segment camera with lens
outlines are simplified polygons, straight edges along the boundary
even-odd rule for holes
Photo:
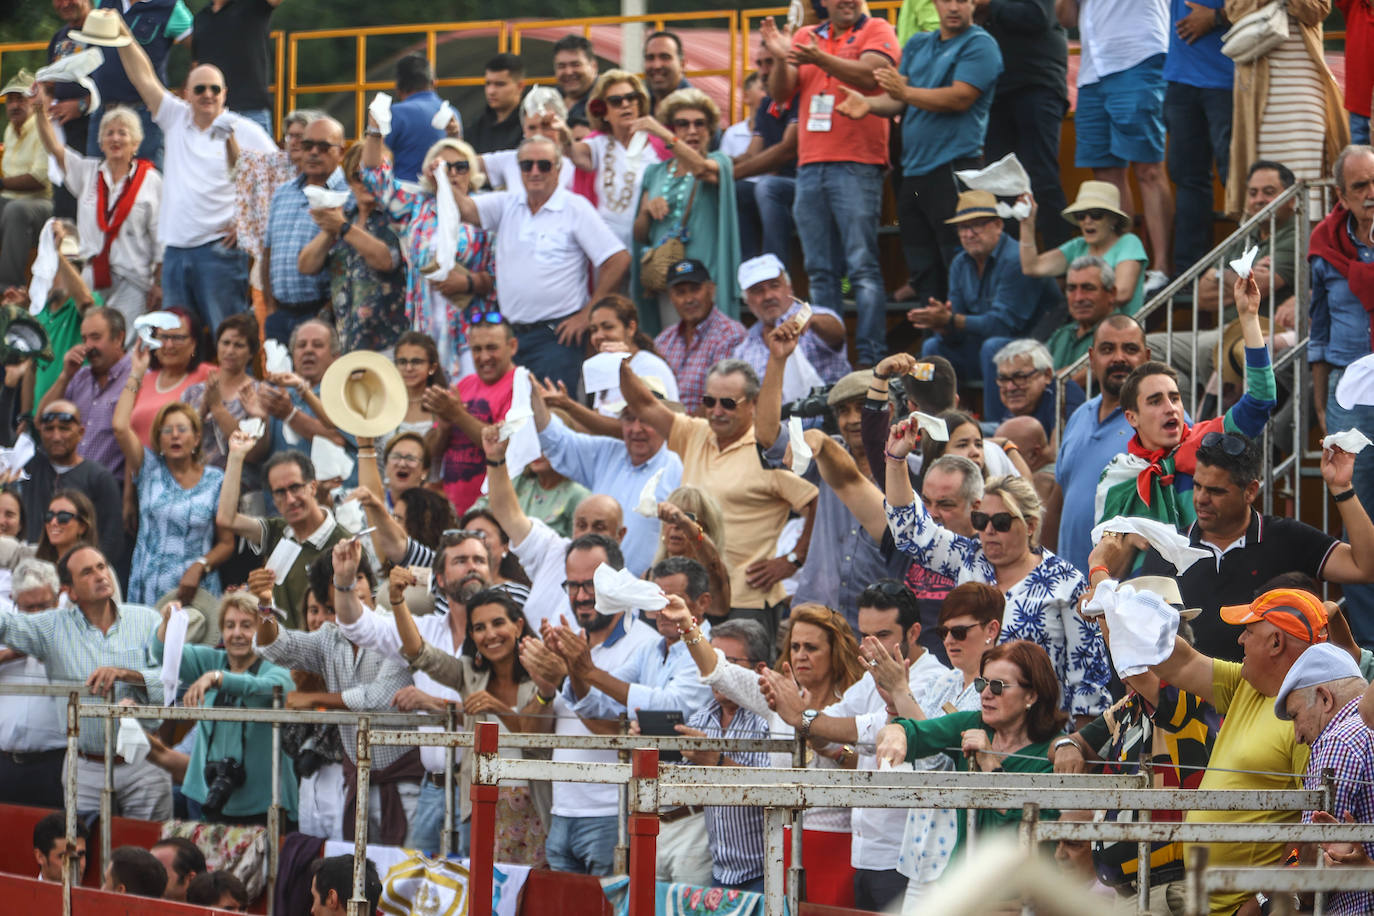
[[[783,404],[781,408],[781,416],[784,420],[794,416],[804,419],[818,417],[826,417],[830,412],[830,407],[827,400],[832,386],[817,386],[812,388],[808,394],[791,402]]]
[[[246,773],[243,763],[233,758],[227,758],[222,760],[206,762],[204,770],[204,780],[207,788],[204,802],[200,805],[206,813],[212,816],[219,815],[233,792],[246,782]]]
[[[324,765],[330,763],[331,759],[321,746],[322,742],[316,734],[312,734],[302,744],[294,759],[294,766],[297,776],[303,779],[312,776]]]

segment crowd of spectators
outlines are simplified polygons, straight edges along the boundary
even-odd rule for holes
[[[673,720],[682,735],[805,738],[817,768],[1122,772],[1150,746],[1165,785],[1186,789],[1317,786],[1336,769],[1336,818],[1374,819],[1367,766],[1374,640],[1374,451],[1324,447],[1320,475],[1339,512],[1342,537],[1257,509],[1271,413],[1296,393],[1278,384],[1273,361],[1305,325],[1317,431],[1374,430],[1374,397],[1356,397],[1371,349],[1374,153],[1367,140],[1373,19],[1364,0],[1343,1],[1349,50],[1344,97],[1321,52],[1325,0],[1288,0],[1289,40],[1242,64],[1222,54],[1222,32],[1260,5],[1249,0],[906,0],[895,28],[856,0],[822,0],[794,32],[762,19],[741,123],[683,76],[691,35],[654,31],[643,43],[644,76],[609,66],[576,34],[553,44],[556,88],[526,85],[526,60],[503,52],[485,63],[482,112],[465,120],[440,94],[426,57],[398,60],[394,98],[373,101],[357,143],[323,111],[269,118],[266,32],[274,1],[113,4],[54,0],[64,24],[48,49],[51,63],[95,48],[98,107],[78,82],[7,73],[0,253],[3,302],[44,330],[53,358],[8,353],[0,395],[0,444],[20,456],[0,480],[0,683],[81,681],[109,700],[239,707],[446,713],[511,731],[593,736]],[[76,768],[79,813],[98,811],[108,762],[118,814],[262,826],[275,794],[292,831],[349,840],[364,804],[372,842],[432,851],[441,847],[446,761],[438,748],[375,747],[367,797],[358,798],[355,727],[290,725],[278,761],[264,723],[149,723],[150,754],[107,761],[103,720],[83,717],[77,758],[67,760],[59,700],[0,695],[0,800],[61,807],[63,767]],[[915,912],[968,837],[962,811],[822,808],[802,818],[809,901]],[[619,802],[613,785],[534,781],[499,788],[498,860],[604,876],[614,867]],[[754,892],[763,886],[763,811],[709,805],[660,811],[658,879]],[[1299,181],[1331,177],[1339,203],[1314,218],[1307,266],[1295,227],[1315,198],[1288,198],[1227,256],[1264,246],[1252,270],[1207,270],[1196,289],[1210,328],[1146,332],[1139,309],[1213,247],[1213,173],[1232,219],[1259,214]],[[149,851],[121,846],[106,864],[105,889],[242,909],[247,892],[186,840],[171,836]],[[1066,870],[1125,907],[1135,900],[1134,846],[1061,847]],[[1108,617],[1148,599],[1161,607],[1163,656],[1127,675],[1114,662]],[[1067,197],[1057,167],[1071,27],[1080,36],[1074,161],[1093,175]],[[58,814],[34,831],[35,856],[48,881],[85,855]],[[1182,571],[1164,542],[1093,529],[1123,515],[1173,529],[1204,557]],[[341,912],[351,892],[351,860],[326,858],[311,878],[314,913]],[[1182,849],[1159,843],[1150,873],[1160,912],[1181,913]],[[1030,188],[1001,199],[958,177],[1015,152]],[[906,276],[887,290],[878,245],[889,177]],[[1286,850],[1262,843],[1214,847],[1213,862],[1277,865]],[[686,752],[687,766],[791,765],[762,753]],[[454,848],[466,852],[471,761],[459,751]],[[187,623],[175,696],[160,678],[170,625]],[[195,61],[182,92],[167,88],[166,54],[189,39]],[[889,299],[920,340],[908,353],[888,345]],[[1363,847],[1331,843],[1303,855],[1370,864]],[[1332,912],[1370,912],[1371,895],[1351,891],[1327,901]],[[563,747],[553,760],[615,761],[616,753]],[[982,810],[979,831],[1014,825],[1021,812]],[[1252,899],[1216,894],[1213,913],[1251,912]],[[1316,597],[1322,582],[1344,587],[1344,608]]]

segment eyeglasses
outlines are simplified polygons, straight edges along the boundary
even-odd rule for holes
[[[308,140],[304,139],[299,142],[301,150],[308,152],[313,151],[326,152],[333,148],[339,147],[342,145],[323,140]]]
[[[202,95],[208,92],[212,95],[219,96],[223,90],[222,85],[212,84],[197,84],[193,86],[193,93],[198,96]]]
[[[1220,432],[1214,431],[1206,433],[1202,438],[1201,446],[1205,448],[1220,447],[1227,456],[1238,457],[1245,452],[1249,443],[1241,434],[1229,432]]]
[[[1042,374],[1042,370],[1036,370],[1032,369],[1008,374],[999,373],[996,377],[996,381],[999,387],[1022,387],[1033,378]]]
[[[157,339],[163,342],[178,343],[186,342],[191,339],[191,335],[186,333],[169,333],[161,330],[158,334]]]
[[[637,94],[631,93],[630,94],[608,95],[604,97],[604,101],[610,107],[620,107],[638,101],[639,97]]]
[[[171,433],[186,435],[193,432],[192,426],[180,424],[178,425],[164,425],[159,431],[159,435],[163,435]]]
[[[404,369],[413,368],[421,368],[430,364],[431,360],[428,358],[401,358],[397,357],[394,361],[398,368]]]
[[[951,636],[957,641],[962,641],[967,638],[969,632],[981,626],[980,624],[969,625],[949,626],[940,625],[934,628],[937,637],[942,640]]]
[[[728,663],[750,669],[753,669],[753,663],[751,659],[743,657],[734,657],[726,655],[725,658]]]
[[[44,514],[45,522],[49,523],[56,521],[60,524],[64,525],[70,523],[74,520],[78,519],[78,515],[74,512],[65,510],[49,510]]]
[[[39,424],[46,424],[58,422],[65,423],[79,423],[80,419],[75,414],[68,412],[53,411],[44,413],[39,416]]]
[[[691,128],[702,130],[706,128],[708,123],[706,119],[702,118],[692,119],[680,118],[673,120],[672,125],[675,130],[683,130]]]
[[[386,460],[396,462],[394,463],[415,466],[419,466],[423,459],[419,456],[410,455],[394,452]]]
[[[978,511],[973,511],[970,515],[971,522],[975,531],[983,531],[990,523],[995,531],[1002,533],[1008,532],[1017,518],[1008,512],[1002,512],[991,515]]]
[[[312,484],[307,482],[297,482],[282,488],[274,488],[270,492],[274,502],[278,502],[288,497],[296,497],[303,493]]]
[[[498,311],[485,311],[480,305],[478,307],[471,309],[466,313],[465,318],[469,325],[488,324],[500,324],[504,320],[502,314]]]
[[[456,161],[447,161],[443,164],[450,174],[464,174],[470,171],[471,166],[470,162],[465,159],[461,159]]]
[[[594,592],[594,580],[584,580],[580,581],[566,580],[562,584],[563,590],[570,596],[574,595],[580,591]]]
[[[1113,215],[1109,211],[1101,209],[1089,209],[1091,210],[1081,211],[1075,214],[1076,218],[1080,222],[1085,219],[1091,219],[1095,221],[1104,221]]]
[[[533,160],[527,159],[519,161],[519,166],[522,172],[528,173],[533,171],[537,165],[539,172],[546,174],[552,171],[554,164],[552,160],[546,159]]]
[[[709,409],[713,408],[718,404],[726,410],[734,411],[739,405],[739,400],[728,397],[717,398],[709,395],[703,395],[700,400],[703,406]]]
[[[1018,686],[1024,689],[1026,685],[1000,679],[990,679],[979,676],[974,678],[973,685],[978,693],[990,689],[994,696],[1001,696],[1005,690],[1013,686]]]

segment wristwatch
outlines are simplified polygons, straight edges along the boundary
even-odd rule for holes
[[[802,720],[800,729],[803,739],[809,738],[809,733],[813,722],[819,714],[819,711],[815,709],[805,709],[802,714]]]
[[[795,550],[793,550],[786,554],[784,558],[795,567],[800,568],[803,562]]]

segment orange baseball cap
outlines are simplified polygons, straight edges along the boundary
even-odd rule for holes
[[[1320,598],[1304,590],[1283,588],[1266,592],[1247,605],[1223,606],[1220,610],[1221,619],[1231,624],[1244,625],[1265,620],[1292,636],[1312,644],[1326,642],[1328,618],[1325,608]]]

